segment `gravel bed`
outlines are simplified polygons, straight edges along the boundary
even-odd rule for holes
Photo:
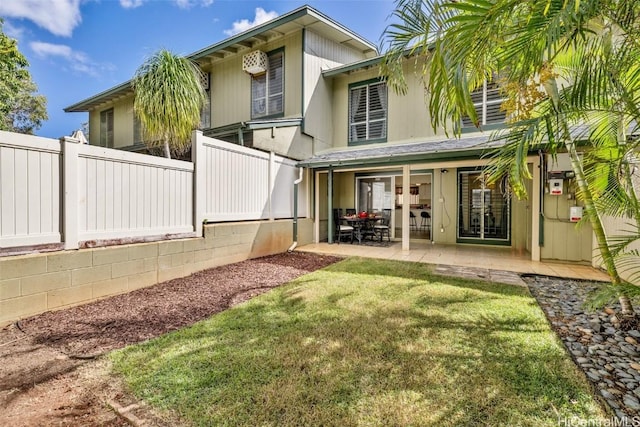
[[[588,311],[583,305],[589,293],[599,286],[594,283],[540,276],[530,276],[523,279],[528,283],[530,291],[546,314],[552,326],[558,334],[578,366],[585,372],[586,376],[614,414],[618,417],[622,425],[633,425],[640,417],[640,333],[637,329],[623,330],[613,325],[616,321],[615,313],[620,312],[620,307],[616,305],[593,312]]]

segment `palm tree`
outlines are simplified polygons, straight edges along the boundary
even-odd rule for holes
[[[450,0],[398,0],[394,14],[399,22],[390,25],[385,33],[389,48],[382,69],[391,87],[402,93],[406,87],[400,64],[403,56],[416,55],[426,58],[425,65],[419,71],[430,94],[429,103],[432,125],[459,134],[461,118],[466,115],[477,124],[478,120],[471,96],[472,91],[482,86],[485,81],[499,79],[513,120],[505,130],[492,134],[491,139],[505,141],[504,147],[496,154],[489,170],[491,179],[498,179],[507,174],[517,196],[526,196],[523,181],[530,178],[526,163],[527,153],[533,149],[544,149],[553,153],[563,149],[568,152],[586,213],[597,239],[604,264],[619,297],[623,313],[634,312],[620,276],[600,216],[617,211],[613,192],[601,192],[578,155],[577,144],[583,142],[595,148],[611,148],[632,154],[637,147],[626,135],[638,131],[640,90],[638,23],[640,14],[640,3],[617,0]],[[615,193],[636,201],[634,186],[620,185]],[[618,171],[630,171],[618,165]],[[629,156],[617,156],[618,161]],[[627,207],[639,206],[628,202]]]
[[[149,148],[162,146],[166,157],[170,158],[172,153],[182,153],[187,150],[190,144],[191,133],[198,125],[200,121],[200,112],[205,100],[205,92],[202,86],[201,79],[202,72],[196,64],[187,58],[176,55],[165,49],[161,49],[145,61],[136,71],[133,81],[133,87],[135,95],[134,104],[134,111],[141,123],[145,142]]]

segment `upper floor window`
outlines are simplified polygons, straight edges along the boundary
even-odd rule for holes
[[[112,148],[114,145],[114,112],[113,108],[100,112],[100,146]]]
[[[387,88],[386,83],[377,80],[360,83],[351,86],[349,92],[349,143],[365,141],[371,142],[379,140],[386,140],[387,134]]]
[[[506,116],[506,112],[501,110],[501,105],[505,99],[500,92],[498,83],[485,81],[482,88],[473,91],[471,95],[480,125],[483,126],[504,123]],[[462,128],[475,127],[469,117],[462,117]]]
[[[252,76],[251,92],[252,96],[252,103],[251,118],[257,118],[280,115],[284,114],[284,81],[283,77],[284,71],[284,54],[283,50],[278,50],[268,55],[268,68],[266,72],[260,75]]]
[[[201,110],[200,119],[200,124],[199,129],[207,129],[211,127],[211,105],[210,90],[206,90],[205,102]]]

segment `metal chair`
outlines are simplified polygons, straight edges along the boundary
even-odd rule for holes
[[[390,229],[391,209],[383,209],[382,218],[374,225],[373,230],[376,236],[379,236],[380,243],[386,233],[389,243],[390,241]]]
[[[354,227],[344,224],[344,220],[341,219],[342,215],[342,210],[338,208],[333,210],[334,228],[334,232],[338,245],[343,237],[346,236],[350,237],[350,242],[353,243]]]

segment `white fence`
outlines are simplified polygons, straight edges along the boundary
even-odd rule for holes
[[[196,134],[197,141],[192,145],[198,148],[193,158],[197,169],[205,171],[204,175],[203,190],[198,192],[199,197],[203,196],[202,216],[210,222],[241,220],[293,218],[293,181],[298,178],[298,169],[293,161],[282,157],[203,136],[200,132]],[[299,186],[299,216],[307,216],[307,195],[306,186]]]
[[[0,131],[0,247],[57,243],[61,242],[60,205],[61,196],[60,171],[61,148],[60,141]]]
[[[293,182],[298,176],[298,170],[291,160],[206,137],[200,132],[193,132],[193,163],[80,144],[78,140],[66,137],[60,141],[0,131],[0,248],[60,243],[69,249],[77,248],[82,242],[163,236],[169,234],[185,234],[202,235],[202,222],[293,218]],[[301,185],[299,195],[299,216],[307,216],[307,186]]]

